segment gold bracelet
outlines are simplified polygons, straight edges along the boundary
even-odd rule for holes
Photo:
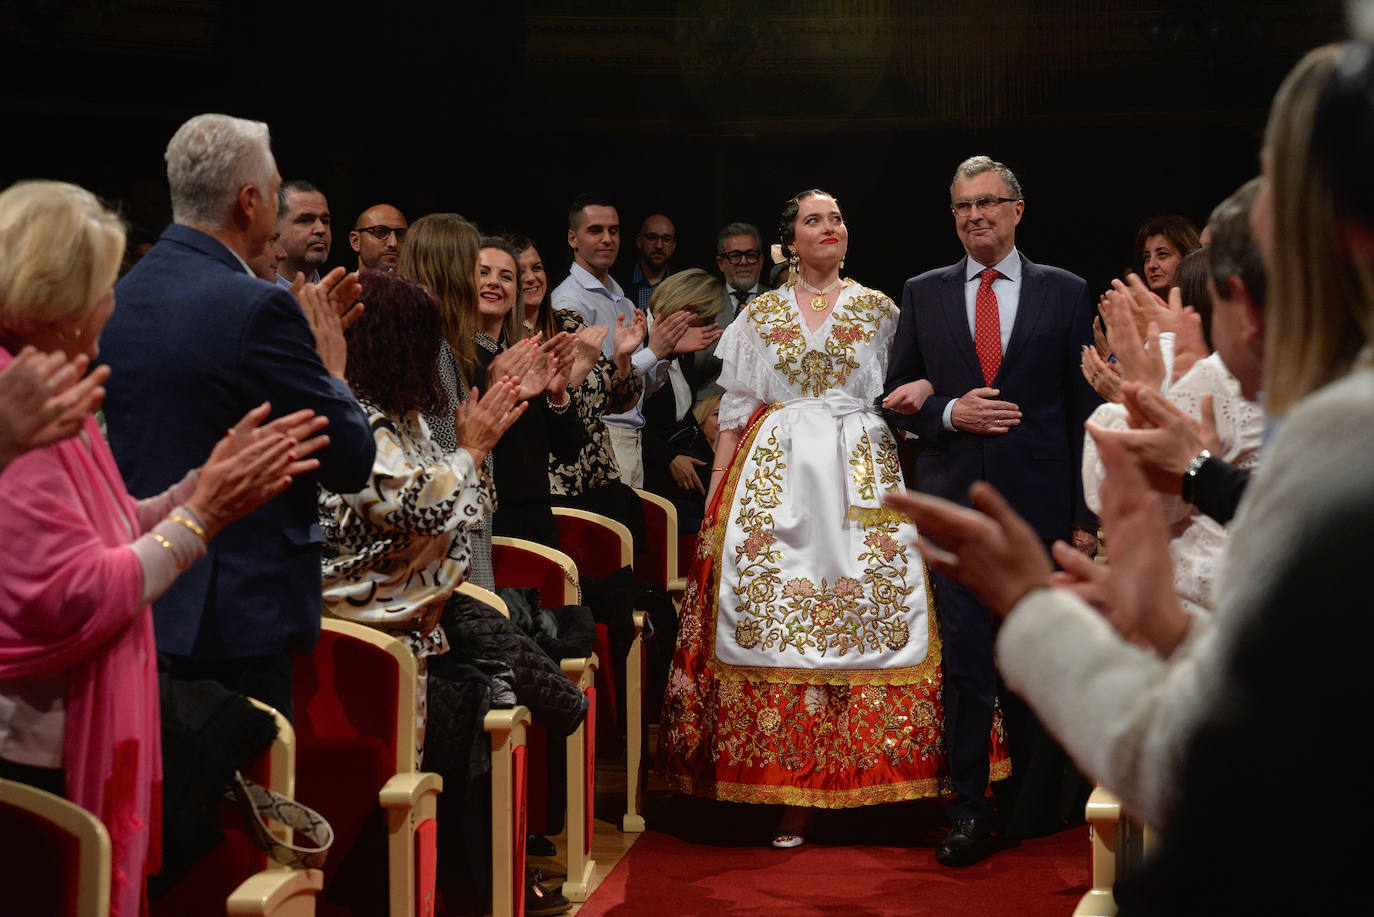
[[[721,467],[717,466],[712,468],[712,472],[716,472],[719,471],[724,472],[730,469],[727,467]]]
[[[204,528],[183,515],[175,513],[169,516],[169,520],[182,524],[204,541],[208,541]]]
[[[172,544],[163,536],[158,533],[151,533],[154,540],[168,550],[172,556],[177,567],[180,569],[182,565],[181,559],[178,555]]]

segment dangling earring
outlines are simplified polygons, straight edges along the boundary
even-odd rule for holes
[[[839,266],[839,271],[843,271],[845,264],[845,262],[843,258],[842,259]]]
[[[794,284],[799,280],[799,257],[793,248],[788,263],[789,283]]]

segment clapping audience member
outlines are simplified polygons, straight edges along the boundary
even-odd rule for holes
[[[899,497],[893,503],[914,515],[930,541],[921,547],[928,561],[981,593],[1004,622],[996,643],[1002,670],[1089,772],[1122,797],[1129,809],[1164,832],[1160,852],[1137,879],[1117,886],[1122,914],[1284,913],[1293,914],[1363,913],[1373,903],[1361,869],[1374,851],[1360,819],[1325,819],[1319,838],[1322,878],[1283,866],[1291,855],[1268,801],[1295,801],[1295,790],[1340,772],[1343,805],[1362,812],[1374,803],[1373,762],[1349,742],[1348,729],[1362,717],[1362,677],[1371,634],[1362,579],[1352,576],[1374,531],[1374,364],[1374,185],[1363,165],[1374,152],[1374,55],[1368,45],[1352,43],[1313,50],[1288,75],[1273,102],[1262,158],[1265,173],[1250,216],[1270,283],[1263,383],[1269,415],[1282,421],[1236,519],[1214,618],[1189,616],[1180,609],[1169,578],[1168,529],[1146,475],[1118,440],[1148,431],[1125,431],[1098,437],[1109,480],[1102,511],[1114,567],[1103,583],[1052,579],[1050,564],[1033,534],[991,487],[975,488],[973,510],[921,496]],[[1282,724],[1302,724],[1303,754],[1284,754],[1272,744]],[[1296,689],[1279,678],[1296,660],[1321,668]],[[1236,767],[1236,755],[1267,749],[1263,767]]]
[[[112,450],[131,493],[144,496],[163,492],[204,457],[245,412],[268,401],[277,415],[308,409],[328,418],[328,444],[317,453],[319,468],[233,525],[210,545],[208,562],[194,565],[153,605],[157,642],[174,679],[210,679],[292,714],[292,653],[313,650],[321,618],[321,537],[316,510],[316,485],[341,493],[364,487],[375,456],[371,430],[345,379],[344,323],[356,314],[357,281],[338,267],[318,287],[298,286],[299,297],[254,277],[247,266],[277,230],[277,173],[266,124],[209,113],[187,120],[168,142],[166,157],[174,220],[155,245],[116,285],[119,307],[104,334],[101,357],[113,369],[104,408]]]
[[[474,387],[462,403],[449,402],[434,370],[442,343],[439,304],[429,289],[403,275],[371,270],[362,281],[369,308],[348,333],[349,380],[370,418],[378,452],[368,488],[355,495],[321,492],[320,517],[329,541],[325,556],[325,601],[328,614],[378,627],[404,639],[418,658],[417,696],[420,722],[416,759],[445,778],[446,793],[440,798],[442,888],[460,872],[477,881],[485,876],[487,857],[474,857],[461,837],[490,837],[488,810],[472,811],[469,783],[483,774],[467,765],[472,755],[482,755],[480,720],[457,713],[478,691],[484,705],[526,704],[558,735],[575,727],[585,713],[585,700],[552,660],[508,620],[493,611],[483,613],[453,591],[470,573],[475,548],[468,533],[489,515],[491,482],[484,468],[489,452],[527,411],[516,377],[495,378],[485,393]],[[433,439],[425,416],[452,404],[456,448],[446,449]],[[526,896],[557,912],[566,901],[529,882]],[[481,665],[492,679],[476,675]]]
[[[111,914],[135,917],[146,908],[146,877],[157,868],[162,771],[156,655],[150,603],[198,559],[225,526],[287,489],[295,477],[316,469],[318,461],[308,457],[327,441],[316,435],[325,421],[304,410],[263,427],[270,406],[256,406],[212,442],[209,459],[157,496],[137,502],[129,495],[91,410],[99,401],[104,368],[74,386],[71,382],[98,352],[101,333],[115,308],[114,283],[125,245],[124,227],[88,191],[66,183],[35,181],[18,183],[0,194],[0,404],[14,408],[15,387],[38,416],[0,429],[19,429],[18,445],[31,451],[12,459],[0,487],[0,705],[0,775],[64,796],[98,816],[109,831],[113,858]]]
[[[324,553],[324,605],[326,614],[372,625],[402,637],[416,656],[419,675],[420,717],[423,724],[427,659],[448,649],[439,621],[445,603],[467,575],[471,553],[466,530],[483,519],[490,507],[490,478],[483,473],[483,462],[497,440],[527,408],[517,400],[518,385],[509,379],[455,407],[454,424],[460,447],[446,451],[435,442],[423,414],[439,409],[445,398],[434,371],[441,342],[439,308],[432,294],[415,280],[375,271],[362,281],[369,308],[348,332],[348,380],[367,414],[376,445],[376,459],[366,487],[354,494],[319,491],[319,514],[327,541]],[[417,734],[417,763],[423,757],[424,727]]]
[[[1263,432],[1263,413],[1256,400],[1260,383],[1258,363],[1246,359],[1248,351],[1232,309],[1213,312],[1207,288],[1213,284],[1208,261],[1218,264],[1220,288],[1264,290],[1263,266],[1248,223],[1257,184],[1249,183],[1216,208],[1211,222],[1212,245],[1189,256],[1179,274],[1195,269],[1187,266],[1190,259],[1200,259],[1201,276],[1187,282],[1208,300],[1208,314],[1217,316],[1213,334],[1218,350],[1198,361],[1168,389],[1166,399],[1200,426],[1207,419],[1216,439],[1212,453],[1234,466],[1251,470],[1257,465]],[[1170,551],[1175,589],[1185,608],[1196,613],[1209,609],[1217,571],[1228,539],[1224,526],[1203,514],[1187,500],[1170,498],[1160,502],[1170,524]],[[1085,438],[1083,462],[1084,492],[1091,509],[1100,514],[1105,471],[1092,437]],[[1130,411],[1126,405],[1111,403],[1099,406],[1088,421],[1103,429],[1127,429]],[[1140,351],[1133,321],[1112,326],[1125,334],[1122,352]],[[1065,561],[1084,574],[1090,574],[1075,556]],[[1229,370],[1228,361],[1240,367],[1240,378]]]
[[[1200,246],[1199,233],[1193,223],[1184,217],[1175,215],[1164,215],[1150,218],[1142,223],[1137,230],[1133,254],[1133,268],[1146,282],[1150,290],[1160,297],[1166,297],[1174,282],[1176,270],[1183,257]]]
[[[614,327],[606,324],[587,325],[581,313],[570,309],[554,309],[548,296],[546,275],[539,252],[528,237],[514,235],[509,242],[518,253],[522,282],[523,323],[527,332],[541,333],[547,338],[565,330],[578,338],[568,379],[579,421],[585,431],[576,455],[566,460],[550,452],[548,472],[552,502],[592,511],[624,523],[637,540],[646,538],[644,515],[637,495],[621,481],[605,417],[635,408],[644,389],[643,377],[633,369],[631,359],[643,340],[647,323],[642,313],[636,312],[628,319],[617,316]]]
[[[609,273],[619,249],[620,225],[618,212],[608,198],[591,192],[577,195],[570,205],[568,241],[574,256],[569,275],[552,293],[553,308],[577,311],[588,324],[603,324],[609,327],[631,324],[641,311]],[[643,377],[644,396],[652,395],[666,380],[669,362],[675,354],[700,352],[720,336],[720,331],[714,326],[689,327],[690,315],[681,314],[649,326],[647,337],[638,344],[631,358],[635,371]],[[638,403],[622,413],[605,417],[621,480],[631,487],[643,486],[641,436],[644,420]],[[612,356],[614,339],[602,340],[603,354]]]
[[[644,401],[643,457],[646,489],[670,499],[678,510],[679,531],[693,533],[700,529],[714,453],[693,413],[697,393],[698,367],[694,354],[676,356],[670,364],[667,384]],[[692,321],[698,325],[713,322],[725,306],[725,291],[721,282],[703,270],[690,269],[668,276],[654,291],[648,303],[655,322],[682,310],[689,310],[696,316]]]
[[[504,237],[486,236],[481,239],[478,266],[478,314],[475,331],[478,375],[491,385],[494,376],[520,373],[524,361],[532,363],[536,342],[542,340],[548,364],[542,372],[523,371],[521,395],[529,400],[530,409],[497,444],[494,453],[494,477],[499,503],[493,519],[493,534],[526,539],[557,548],[559,535],[552,514],[548,471],[551,456],[561,462],[576,460],[586,433],[572,404],[569,383],[578,339],[568,332],[556,332],[544,340],[541,333],[526,341],[521,319],[525,309],[514,309],[522,294],[519,253]]]

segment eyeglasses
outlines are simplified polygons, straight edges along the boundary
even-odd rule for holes
[[[672,245],[675,241],[675,235],[671,234],[645,233],[640,233],[639,236],[645,241],[651,244],[661,243],[665,245]]]
[[[721,253],[720,257],[724,258],[728,262],[733,265],[737,265],[742,263],[751,264],[757,263],[760,259],[762,253],[757,249],[733,251]]]
[[[407,232],[407,227],[391,227],[383,225],[376,225],[365,227],[359,227],[357,231],[367,233],[378,241],[384,241],[394,232],[398,243],[403,242]]]
[[[952,212],[961,216],[969,215],[975,206],[981,211],[992,209],[1003,203],[1021,200],[1016,198],[987,196],[972,200],[959,200],[954,202],[951,208]]]

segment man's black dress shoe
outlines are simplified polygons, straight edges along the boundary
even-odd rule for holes
[[[949,834],[938,843],[936,850],[936,860],[944,866],[959,867],[971,865],[987,857],[991,851],[988,819],[961,818],[955,820]]]

